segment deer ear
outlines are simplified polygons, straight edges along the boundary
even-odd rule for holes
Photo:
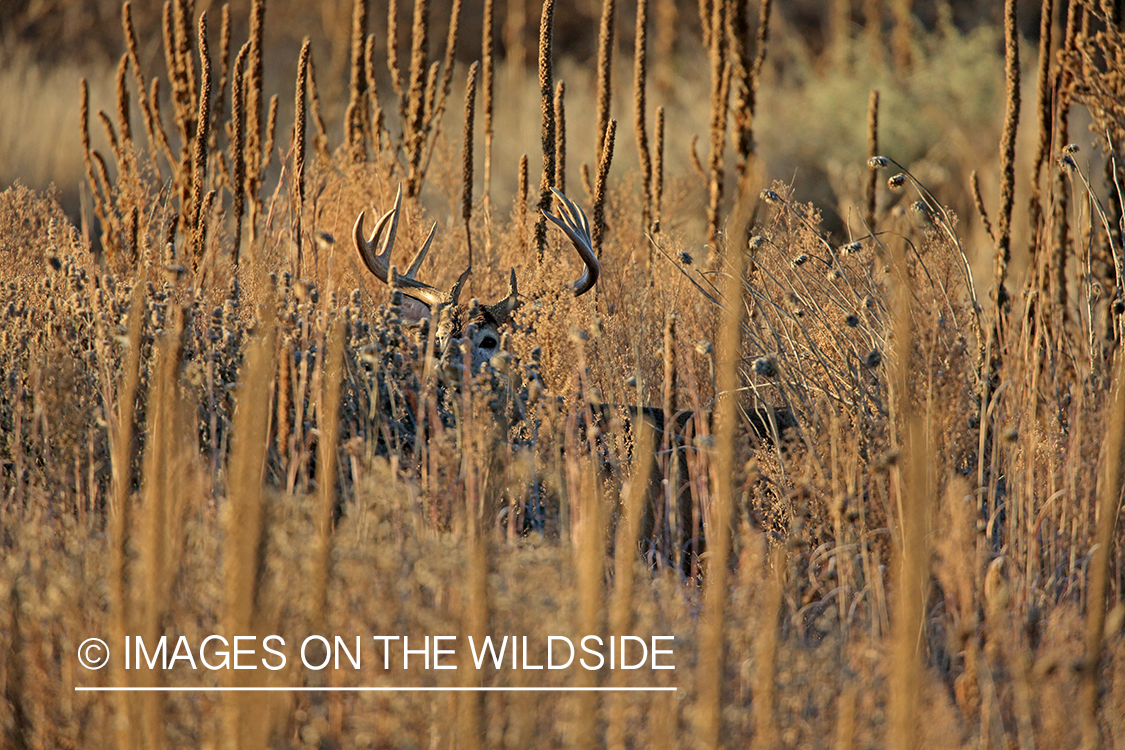
[[[519,306],[520,302],[515,271],[512,269],[510,274],[509,289],[508,296],[504,299],[491,305],[486,305],[485,308],[498,324],[503,324],[509,321],[512,314]]]
[[[415,298],[403,295],[401,308],[401,317],[404,323],[408,325],[417,325],[424,319],[429,320],[432,316],[432,312],[430,306]]]
[[[459,298],[461,293],[468,278],[471,273],[471,265],[463,271],[447,296],[449,304],[455,305],[459,304]]]

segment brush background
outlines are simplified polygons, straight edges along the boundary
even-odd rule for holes
[[[216,174],[206,279],[191,268],[182,231],[167,254],[165,229],[180,207],[167,170],[119,182],[110,199],[120,217],[143,216],[136,263],[112,251],[95,216],[80,137],[78,78],[88,79],[91,113],[115,111],[114,69],[124,48],[118,3],[5,2],[0,15],[0,278],[4,291],[0,528],[0,744],[15,747],[524,747],[531,746],[1028,747],[1125,746],[1120,533],[1121,419],[1114,373],[1119,326],[1109,312],[1121,231],[1104,231],[1091,195],[1111,219],[1121,215],[1121,197],[1106,180],[1100,129],[1122,119],[1110,96],[1070,108],[1069,138],[1088,183],[1056,181],[1053,153],[1040,181],[1048,207],[1071,203],[1034,227],[1027,212],[1034,164],[1039,3],[1017,2],[1023,81],[1014,181],[1012,313],[989,350],[996,385],[985,408],[977,400],[978,350],[992,325],[994,244],[973,206],[968,175],[977,171],[986,210],[996,224],[1005,102],[1003,7],[982,3],[776,2],[754,120],[756,188],[737,198],[729,137],[722,216],[750,215],[757,268],[734,285],[744,309],[738,382],[768,404],[794,403],[802,437],[777,447],[735,433],[733,451],[699,422],[681,474],[665,451],[657,467],[706,520],[722,500],[715,467],[732,465],[730,579],[677,570],[675,551],[623,537],[642,504],[661,502],[628,450],[590,455],[566,426],[594,390],[606,402],[698,407],[713,403],[724,313],[691,284],[707,281],[707,180],[692,167],[691,144],[706,165],[711,74],[696,4],[655,0],[649,6],[648,132],[657,105],[666,108],[665,188],[658,254],[649,267],[632,119],[633,4],[618,4],[611,113],[618,121],[597,300],[547,299],[510,346],[526,365],[538,345],[543,386],[563,407],[540,406],[539,434],[503,435],[484,380],[476,401],[434,408],[459,417],[420,441],[400,405],[438,399],[418,373],[419,351],[381,305],[387,295],[355,265],[349,233],[358,210],[386,209],[404,172],[397,155],[376,150],[359,166],[342,154],[311,164],[301,218],[310,260],[301,282],[267,275],[292,269],[291,141],[293,86],[302,39],[309,37],[331,150],[341,145],[348,86],[352,3],[270,1],[266,17],[263,91],[280,99],[276,145],[260,192],[265,206],[241,268],[230,264],[230,199]],[[537,684],[676,685],[676,694],[75,693],[74,685],[459,685],[471,675],[284,671],[279,674],[92,673],[78,667],[73,651],[86,636],[281,632],[289,643],[316,633],[566,635],[590,632],[676,635],[677,670],[650,676],[519,674]],[[481,109],[476,110],[473,296],[503,295],[510,266],[534,289],[554,289],[578,273],[568,247],[552,236],[549,263],[537,269],[529,232],[535,209],[517,203],[519,157],[529,155],[532,198],[540,181],[539,98],[535,56],[539,6],[497,3],[496,107],[489,206],[483,200]],[[419,199],[407,203],[398,262],[436,220],[441,244],[424,275],[448,287],[467,262],[460,153],[466,66],[480,56],[480,7],[465,3],[451,96]],[[567,194],[589,207],[577,170],[595,167],[595,62],[599,3],[556,9],[554,73],[567,89]],[[906,167],[952,214],[957,240],[909,210],[918,193],[878,188],[879,244],[868,239],[835,279],[791,260],[863,237],[868,95],[880,91],[879,150]],[[400,131],[386,66],[386,7],[369,8],[377,81],[392,138]],[[158,6],[133,7],[145,74],[165,77]],[[524,535],[505,510],[534,484],[545,499],[545,521]],[[430,17],[431,54],[442,55],[450,4],[435,0]],[[1061,259],[1063,296],[1032,271],[1052,252]],[[909,65],[895,56],[896,9],[910,13]],[[972,271],[986,326],[975,330],[959,247]],[[249,7],[231,6],[235,50],[247,36]],[[399,4],[400,59],[409,58],[410,5]],[[92,148],[111,158],[108,138],[91,116]],[[209,15],[212,56],[217,53],[218,5],[197,3]],[[1069,221],[1068,244],[1054,248],[1045,238]],[[130,119],[138,149],[145,140],[134,98]],[[781,375],[763,376],[752,363],[771,356]],[[767,205],[756,190],[772,186],[786,203]],[[1100,570],[1108,597],[1088,597]],[[483,674],[483,685],[508,684],[509,675]],[[613,424],[607,444],[631,441]],[[1067,14],[1057,7],[1056,44]],[[859,365],[874,349],[882,365]]]

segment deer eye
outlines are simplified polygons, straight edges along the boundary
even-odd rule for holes
[[[489,350],[495,349],[498,344],[496,338],[490,335],[486,335],[479,341],[479,348]]]

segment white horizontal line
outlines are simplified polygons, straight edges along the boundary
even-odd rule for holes
[[[417,687],[399,686],[383,687],[371,686],[349,687],[144,687],[79,687],[73,688],[77,692],[666,692],[677,691],[677,687]]]

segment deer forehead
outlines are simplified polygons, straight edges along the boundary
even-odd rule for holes
[[[498,331],[502,324],[493,314],[483,307],[478,307],[474,311],[463,305],[458,305],[450,307],[443,311],[439,325],[439,332],[448,335],[456,335],[463,336],[467,333],[470,326],[474,326],[479,330],[485,330]]]

